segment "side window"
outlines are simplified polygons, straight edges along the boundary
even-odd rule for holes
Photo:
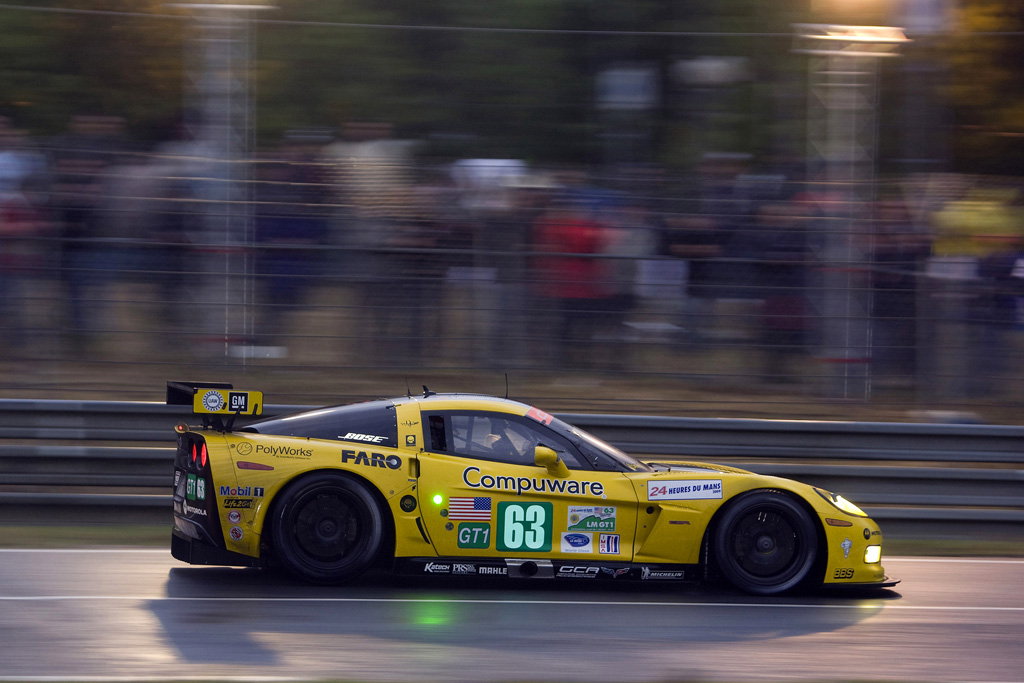
[[[555,449],[570,468],[584,468],[584,460],[565,439],[552,431],[532,421],[505,414],[480,412],[447,412],[428,415],[427,422],[429,443],[434,452],[447,453],[478,459],[530,466],[534,465],[534,450],[537,445],[542,445]]]
[[[447,438],[447,431],[444,417],[439,415],[431,415],[428,419],[429,438],[430,450],[436,452],[445,453],[449,452],[449,444]]]

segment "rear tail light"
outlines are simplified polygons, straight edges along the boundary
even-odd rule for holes
[[[207,463],[208,456],[206,444],[203,442],[201,450],[200,463],[201,467],[205,468]]]

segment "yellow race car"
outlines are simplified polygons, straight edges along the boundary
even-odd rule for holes
[[[331,584],[352,579],[376,564],[401,573],[568,579],[691,581],[722,578],[743,591],[764,596],[824,584],[892,586],[881,565],[882,532],[857,506],[830,492],[786,479],[705,463],[647,464],[541,410],[515,401],[487,396],[433,393],[330,407],[233,426],[238,416],[260,416],[263,395],[221,383],[168,383],[168,403],[191,403],[203,426],[179,425],[174,474],[172,555],[191,564],[278,566],[304,581]]]

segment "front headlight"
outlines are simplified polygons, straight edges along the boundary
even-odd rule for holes
[[[841,511],[847,514],[860,517],[867,517],[867,514],[854,504],[841,496],[816,487],[812,487],[816,493],[817,493],[835,507]]]
[[[881,545],[870,545],[865,549],[864,562],[867,564],[874,564],[880,562],[881,556]]]

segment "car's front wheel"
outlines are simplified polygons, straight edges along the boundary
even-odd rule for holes
[[[281,495],[272,513],[271,530],[274,552],[277,559],[289,573],[303,580],[325,584],[342,582],[356,577],[369,567],[380,551],[384,536],[384,519],[373,495],[361,482],[341,474],[322,472],[306,476],[292,483]]]
[[[790,496],[774,491],[755,491],[741,496],[733,501],[717,524],[712,547],[715,562],[724,577],[737,588],[746,592],[759,595],[771,595],[791,590],[806,582],[815,565],[818,548],[818,535],[810,514]]]

